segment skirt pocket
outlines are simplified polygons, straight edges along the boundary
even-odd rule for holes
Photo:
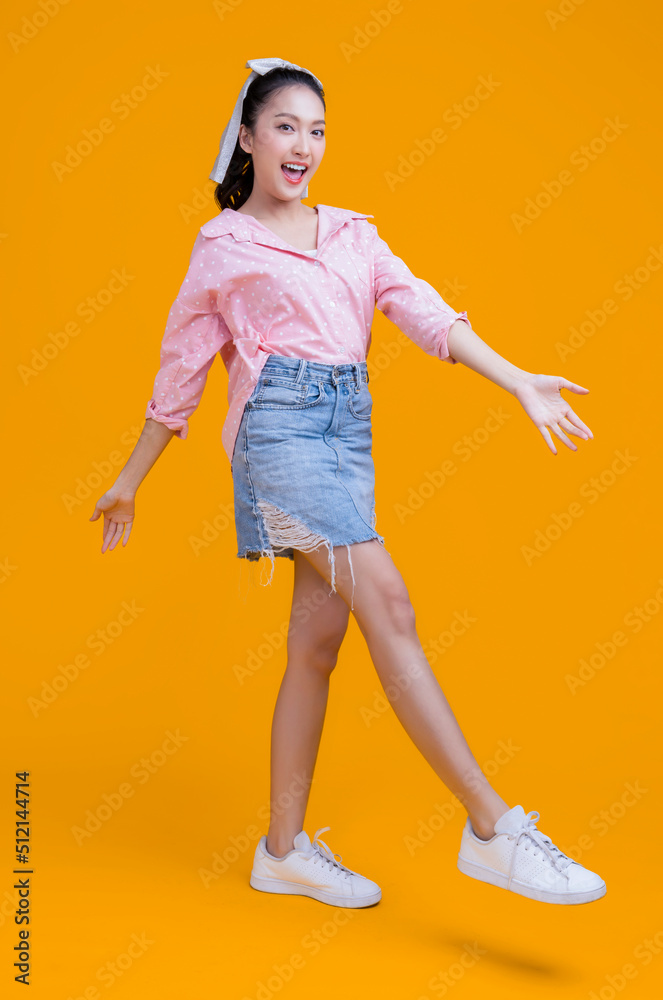
[[[291,380],[269,376],[261,378],[254,394],[247,403],[249,408],[256,409],[296,410],[312,407],[322,402],[325,397],[323,382],[312,382],[308,381],[297,383]]]
[[[354,417],[361,420],[370,420],[372,413],[373,399],[367,383],[362,383],[362,387],[358,392],[351,388],[348,401],[348,408]]]

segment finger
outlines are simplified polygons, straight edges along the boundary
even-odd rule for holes
[[[105,536],[104,541],[102,548],[102,555],[108,548],[113,539],[117,529],[117,522],[113,521],[108,521],[108,530]]]
[[[576,426],[566,417],[562,417],[558,422],[560,427],[567,433],[577,436],[583,440],[588,440],[589,435],[580,428]]]
[[[102,548],[101,550],[102,554],[106,551],[114,530],[114,522],[107,518],[105,518],[104,526],[104,530],[102,542]]]
[[[559,426],[559,423],[553,423],[550,425],[552,430],[571,450],[576,451],[578,450],[577,445],[570,440]]]
[[[125,526],[125,522],[117,522],[116,529],[112,540],[109,547],[112,551],[116,547],[120,540],[122,536]]]
[[[104,524],[102,540],[103,544],[102,549],[102,553],[105,549],[114,529],[114,522],[110,516],[104,515]]]
[[[590,390],[575,383],[573,383],[566,379],[562,377],[560,379],[560,388],[565,388],[569,389],[574,392],[579,393],[588,393]]]
[[[100,516],[101,512],[100,508],[96,507],[93,513],[93,515],[88,519],[91,521],[97,520]]]
[[[114,515],[104,514],[104,521],[103,542],[109,542],[112,538],[115,530],[116,522]]]
[[[126,532],[122,542],[123,546],[126,546],[133,526],[133,521],[128,522]]]
[[[572,409],[569,409],[566,414],[566,419],[573,423],[577,426],[582,429],[588,434],[589,438],[593,439],[593,434],[591,430],[577,415]]]
[[[550,434],[546,426],[545,425],[541,426],[538,426],[538,428],[545,440],[553,454],[556,455],[557,451],[555,447]]]

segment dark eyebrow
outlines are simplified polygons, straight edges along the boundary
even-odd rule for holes
[[[293,119],[298,122],[300,121],[299,117],[291,113],[285,112],[281,112],[283,113],[278,113],[273,116],[276,117],[289,117]],[[315,125],[321,124],[324,125],[327,123],[321,119],[311,123]]]

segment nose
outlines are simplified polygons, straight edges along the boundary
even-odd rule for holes
[[[296,155],[306,160],[309,156],[310,150],[310,141],[305,137],[300,137],[298,143],[296,147],[297,150]]]

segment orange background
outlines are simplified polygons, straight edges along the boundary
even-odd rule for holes
[[[2,158],[5,351],[3,605],[6,622],[1,811],[0,977],[5,995],[23,995],[14,980],[13,783],[16,770],[31,771],[33,997],[125,997],[324,998],[377,996],[435,1000],[467,945],[481,956],[454,981],[457,998],[608,997],[653,997],[663,982],[660,849],[660,651],[663,602],[660,513],[660,302],[663,250],[660,172],[660,13],[652,3],[392,3],[391,21],[373,30],[384,3],[287,6],[252,0],[232,4],[93,3],[14,3],[3,8],[6,155]],[[327,150],[307,200],[372,213],[383,239],[458,310],[466,309],[478,335],[525,370],[562,375],[592,391],[565,396],[596,437],[554,457],[513,396],[467,368],[434,362],[376,312],[371,353],[378,527],[408,585],[424,649],[460,614],[476,619],[432,664],[475,754],[506,801],[540,811],[539,828],[607,881],[607,897],[591,905],[562,907],[537,903],[466,878],[455,867],[464,817],[389,709],[353,618],[336,669],[305,829],[331,826],[323,838],[351,866],[382,884],[383,902],[362,912],[255,892],[248,883],[256,837],[267,830],[270,718],[286,660],[281,636],[290,610],[293,565],[279,558],[271,588],[236,557],[230,468],[220,442],[228,376],[217,358],[187,442],[172,442],[139,491],[132,541],[101,558],[102,526],[87,519],[141,432],[168,310],[182,282],[197,229],[217,213],[208,176],[250,58],[277,55],[313,70],[327,88]],[[115,127],[60,180],[54,165],[106,116]],[[440,126],[448,138],[392,188],[387,179]],[[573,178],[520,232],[514,221],[565,169]],[[90,297],[101,303],[114,270],[132,277],[89,321],[77,310]],[[149,66],[168,74],[128,111],[121,96],[140,84]],[[80,329],[27,378],[24,369],[74,320]],[[415,505],[423,483],[450,458],[457,471]],[[600,150],[606,118],[628,127]],[[98,809],[106,818],[83,840],[75,834]],[[500,84],[486,99],[472,99],[481,76]],[[481,432],[492,408],[508,416],[495,432]],[[585,322],[584,337],[565,358],[559,350]],[[205,886],[202,874],[225,856],[227,868]],[[459,128],[446,112],[459,102],[466,111]],[[475,447],[466,461],[459,450],[468,435]],[[240,684],[237,668],[255,666]]]

